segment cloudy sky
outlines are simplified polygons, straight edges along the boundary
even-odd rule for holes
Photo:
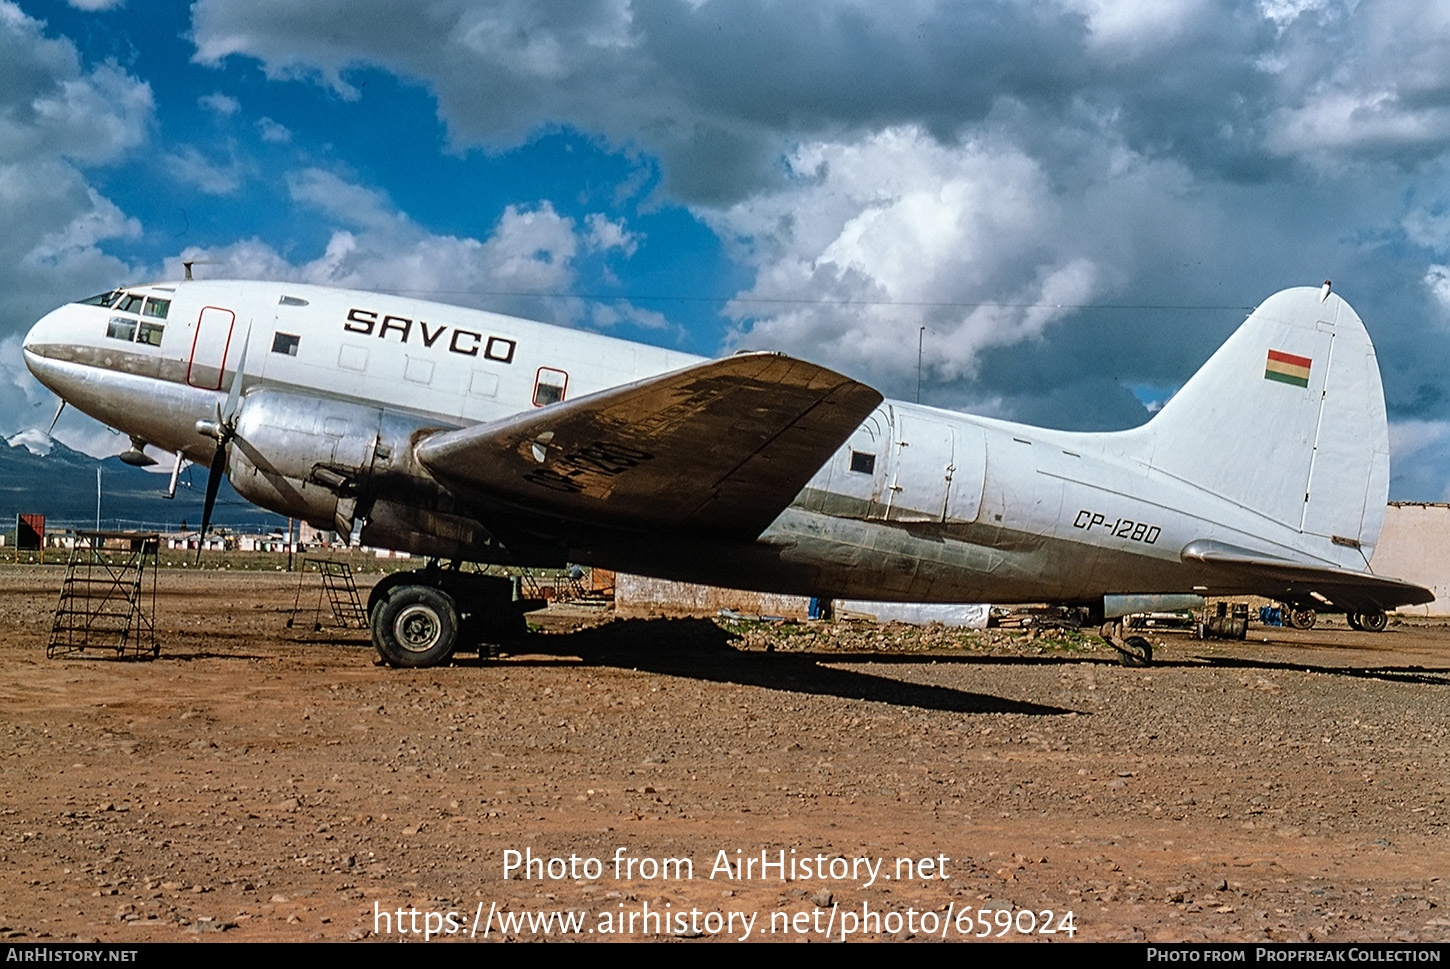
[[[843,0],[783,3],[776,0],[242,0],[0,0],[0,434],[48,422],[55,403],[24,371],[18,341],[31,322],[53,306],[121,283],[179,276],[181,258],[215,260],[198,271],[397,291],[523,315],[711,355],[742,347],[780,349],[839,368],[897,397],[916,395],[918,337],[923,342],[923,402],[1073,429],[1120,428],[1143,422],[1263,298],[1281,288],[1330,280],[1367,321],[1379,351],[1391,421],[1394,499],[1450,501],[1450,4],[1340,0]],[[98,426],[67,415],[58,436],[95,451],[108,445]]]

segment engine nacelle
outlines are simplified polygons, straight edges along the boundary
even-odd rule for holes
[[[240,408],[230,456],[229,476],[235,489],[246,499],[281,514],[303,518],[316,527],[336,530],[345,540],[360,523],[360,540],[371,545],[433,556],[483,561],[502,556],[486,529],[417,463],[412,450],[416,439],[446,428],[415,417],[393,413],[366,404],[266,388],[246,396]]]
[[[382,409],[329,398],[264,389],[247,396],[241,405],[231,450],[229,477],[239,494],[257,504],[283,514],[304,518],[318,528],[334,528],[339,497],[370,474],[378,446]]]

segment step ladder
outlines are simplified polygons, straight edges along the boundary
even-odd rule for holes
[[[95,650],[108,650],[123,658],[153,658],[160,654],[155,634],[155,612],[159,535],[130,532],[77,531],[69,558],[47,646],[47,658]]]
[[[317,558],[304,558],[292,616],[286,624],[290,628],[295,626],[299,615],[302,590],[309,567],[315,568],[321,580],[312,625],[313,632],[323,629],[323,599],[327,600],[330,609],[331,625],[347,628],[368,629],[368,616],[359,595],[352,572],[346,562]]]

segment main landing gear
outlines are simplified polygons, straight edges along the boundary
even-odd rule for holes
[[[1351,628],[1362,631],[1373,632],[1380,632],[1387,628],[1388,618],[1384,610],[1373,608],[1366,611],[1347,611],[1346,619]],[[1317,617],[1316,609],[1311,606],[1301,604],[1285,603],[1280,606],[1285,625],[1291,628],[1305,630],[1314,628]]]
[[[1317,619],[1317,609],[1308,606],[1289,604],[1284,604],[1281,609],[1281,615],[1285,624],[1291,628],[1305,630],[1311,629],[1315,626]]]
[[[480,653],[518,641],[528,631],[524,613],[544,606],[543,601],[517,598],[512,579],[430,566],[424,570],[396,573],[379,582],[369,594],[368,609],[373,643],[384,662],[393,667],[423,668],[446,664],[457,649],[478,649]]]
[[[1347,621],[1351,627],[1358,630],[1377,633],[1382,631],[1387,627],[1388,621],[1387,614],[1382,610],[1373,610],[1364,612],[1351,612],[1347,614]]]

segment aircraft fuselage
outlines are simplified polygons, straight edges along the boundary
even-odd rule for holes
[[[158,451],[206,465],[218,444],[198,427],[216,419],[235,385],[243,395],[228,474],[240,494],[271,510],[349,533],[368,544],[463,560],[556,564],[577,561],[657,576],[801,594],[922,602],[1088,602],[1119,594],[1252,591],[1184,553],[1192,543],[1207,543],[1318,568],[1364,570],[1383,516],[1382,471],[1370,469],[1352,529],[1316,522],[1308,494],[1312,465],[1281,491],[1306,494],[1281,515],[1273,504],[1230,494],[1231,477],[1192,477],[1192,441],[1166,441],[1144,428],[1112,433],[1076,433],[1031,427],[898,401],[885,401],[856,429],[754,541],[725,540],[705,533],[666,534],[536,514],[522,503],[481,506],[442,487],[414,455],[417,442],[438,431],[485,424],[699,363],[691,355],[496,314],[387,295],[277,283],[188,281],[127,288],[117,298],[63,306],[37,323],[25,340],[26,363],[39,379],[72,405]]]

